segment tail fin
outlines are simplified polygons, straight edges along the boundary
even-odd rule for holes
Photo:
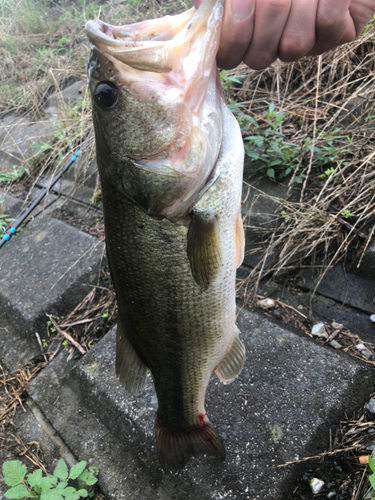
[[[156,423],[156,441],[159,464],[178,468],[182,468],[189,460],[193,456],[204,454],[213,455],[225,459],[225,449],[219,436],[208,421],[202,425],[193,426],[189,429],[176,431],[171,432],[159,422]]]

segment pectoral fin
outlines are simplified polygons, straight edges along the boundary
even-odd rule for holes
[[[193,214],[188,233],[187,252],[191,268],[192,274],[196,282],[202,289],[206,290],[214,280],[221,266],[222,258],[218,233],[218,223],[215,214],[207,214],[199,212]]]
[[[228,384],[232,382],[240,373],[245,362],[246,350],[244,345],[238,336],[237,332],[239,331],[236,326],[236,332],[234,336],[233,342],[229,350],[224,358],[214,371],[217,376],[224,384]]]
[[[241,213],[241,211],[239,211],[236,223],[235,233],[236,251],[236,265],[237,269],[242,263],[244,259],[245,245],[245,236],[242,218]]]
[[[147,367],[140,359],[127,338],[124,328],[120,319],[119,318],[117,326],[116,360],[116,373],[119,377],[127,392],[134,395],[141,391],[145,384],[147,376]]]

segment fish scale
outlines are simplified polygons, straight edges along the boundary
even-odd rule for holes
[[[243,257],[244,236],[240,211],[243,162],[243,143],[238,124],[223,100],[215,62],[223,10],[223,0],[205,0],[200,9],[175,18],[170,17],[153,28],[153,21],[117,28],[98,21],[89,22],[86,27],[91,44],[89,82],[92,96],[98,167],[101,181],[107,251],[119,309],[116,355],[116,370],[126,390],[133,394],[143,389],[148,369],[152,375],[158,399],[156,422],[156,440],[159,461],[164,465],[181,467],[194,455],[204,453],[226,457],[221,439],[208,420],[204,405],[205,393],[213,370],[224,383],[234,380],[241,370],[246,352],[236,333],[235,316],[235,286],[236,270]],[[154,41],[142,40],[138,59],[136,40],[131,47],[120,40],[143,31],[150,33],[158,30],[159,43],[156,52]],[[161,63],[166,72],[150,72],[161,53],[171,56]]]

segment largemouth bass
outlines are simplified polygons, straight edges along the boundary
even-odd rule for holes
[[[88,74],[91,92],[98,167],[101,181],[107,251],[118,303],[119,317],[117,329],[116,371],[127,391],[133,395],[142,389],[149,369],[153,378],[158,399],[156,422],[157,454],[162,465],[183,466],[191,456],[203,453],[225,457],[225,449],[219,436],[209,422],[204,405],[206,389],[213,370],[224,383],[232,381],[241,371],[245,357],[245,349],[237,334],[235,296],[236,268],[243,262],[244,236],[240,210],[243,162],[243,144],[238,124],[224,102],[215,61],[220,36],[224,0],[205,0],[198,10],[192,9],[182,14],[115,28],[99,20],[87,22],[86,28],[91,46]]]

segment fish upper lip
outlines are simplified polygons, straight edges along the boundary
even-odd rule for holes
[[[122,49],[139,47],[143,47],[145,43],[161,44],[164,42],[152,41],[139,41],[132,39],[131,35],[126,35],[126,27],[124,27],[124,36],[132,40],[126,40],[122,37],[117,36],[121,35],[122,27],[116,27],[97,19],[97,20],[88,21],[85,26],[90,43],[96,44],[98,43],[102,43],[108,46],[116,47],[121,47]]]

